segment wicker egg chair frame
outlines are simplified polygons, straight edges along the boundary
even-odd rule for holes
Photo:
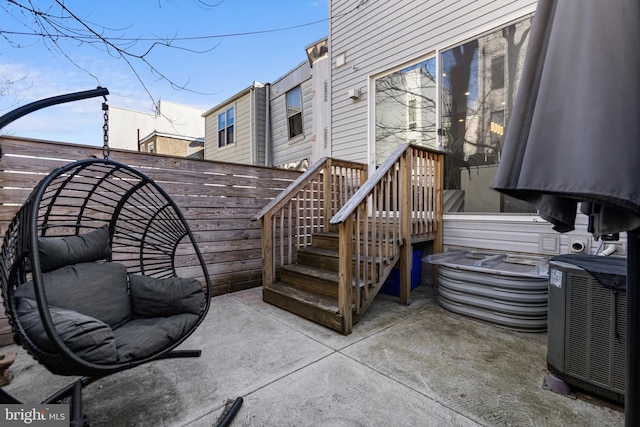
[[[211,285],[205,262],[187,222],[179,208],[167,193],[152,179],[136,169],[108,158],[108,145],[104,159],[93,158],[77,161],[55,170],[41,180],[15,215],[5,233],[0,260],[0,275],[3,304],[17,344],[25,348],[27,352],[54,374],[82,377],[63,389],[44,399],[42,403],[54,403],[71,396],[71,425],[88,425],[88,418],[82,414],[81,393],[82,388],[99,378],[159,359],[200,356],[200,350],[176,350],[195,330],[205,317],[209,309]],[[108,231],[108,249],[104,258],[95,262],[102,265],[110,263],[124,265],[128,279],[132,275],[147,277],[168,283],[177,278],[197,281],[201,287],[204,299],[197,314],[190,314],[188,325],[181,330],[180,335],[141,356],[132,356],[105,363],[88,360],[75,353],[58,331],[50,307],[51,284],[46,279],[48,273],[43,266],[42,239],[81,237],[100,229]],[[26,328],[20,315],[17,294],[23,286],[31,286],[42,326],[50,345],[45,349]],[[72,94],[72,100],[107,94],[106,88]],[[22,403],[4,390],[0,389],[0,403]],[[51,99],[47,105],[69,101],[67,95],[62,102],[59,98]]]

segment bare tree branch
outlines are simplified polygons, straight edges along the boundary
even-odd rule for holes
[[[34,43],[41,41],[48,50],[63,57],[76,67],[89,75],[99,83],[99,77],[78,63],[69,52],[68,42],[75,42],[74,48],[84,45],[93,47],[118,60],[123,61],[133,74],[153,103],[157,104],[140,72],[145,69],[157,78],[166,82],[174,89],[205,95],[209,94],[197,91],[189,87],[189,78],[184,82],[178,82],[154,65],[150,58],[151,53],[159,49],[178,50],[195,54],[209,53],[220,45],[220,41],[205,49],[193,49],[185,44],[189,39],[177,41],[177,34],[170,38],[127,38],[126,33],[132,27],[118,28],[111,28],[79,16],[65,4],[64,0],[55,0],[51,5],[41,6],[30,0],[8,0],[0,7],[6,14],[27,28],[24,32],[0,30],[0,36],[13,48],[22,48],[32,46],[20,44],[16,36],[30,36],[38,38]],[[220,5],[222,1],[211,3],[201,0],[192,0],[201,8],[210,9]],[[162,7],[162,0],[158,0],[158,7]],[[63,45],[63,40],[67,45]]]

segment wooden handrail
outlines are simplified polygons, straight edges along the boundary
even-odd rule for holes
[[[268,212],[272,210],[276,210],[283,206],[312,179],[330,166],[334,166],[357,170],[366,170],[364,165],[360,163],[323,157],[294,181],[274,199],[266,205],[255,215],[250,220],[255,221],[261,219]],[[325,176],[330,177],[330,173]]]
[[[333,224],[338,224],[343,221],[353,213],[357,206],[361,204],[380,181],[382,178],[400,158],[410,144],[400,144],[393,150],[391,154],[374,172],[364,184],[342,208],[331,218],[330,223]]]

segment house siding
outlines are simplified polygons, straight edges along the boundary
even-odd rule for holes
[[[381,2],[360,2],[356,8],[351,0],[336,0],[331,2],[330,9],[332,19],[330,25],[330,52],[332,72],[331,145],[333,157],[362,162],[369,162],[368,149],[370,143],[371,103],[369,92],[370,77],[374,77],[434,54],[437,50],[449,47],[533,12],[537,2],[533,0],[499,0],[491,2],[480,2],[472,0],[463,0],[443,2],[409,2],[400,0]],[[353,100],[347,96],[349,89],[359,89],[361,93],[360,99]],[[346,61],[344,65],[336,67],[336,58],[344,54]]]
[[[313,86],[311,78],[311,69],[308,62],[304,62],[272,84],[270,93],[271,123],[272,165],[281,166],[299,162],[310,159],[312,148],[311,144],[314,136],[313,123]],[[288,122],[286,112],[286,92],[294,88],[301,85],[302,99],[303,135],[290,140],[288,136]]]
[[[331,93],[331,114],[330,133],[331,153],[333,157],[371,164],[373,98],[369,96],[373,79],[430,57],[435,57],[440,50],[444,50],[534,13],[536,0],[499,0],[488,2],[465,0],[442,2],[409,2],[405,1],[371,2],[360,2],[356,8],[350,0],[333,0],[329,6],[332,18],[330,27]],[[535,254],[548,256],[575,252],[571,244],[575,242],[585,244],[582,253],[594,253],[601,242],[595,241],[587,230],[588,218],[578,212],[574,231],[567,233],[557,233],[548,222],[536,215],[520,214],[445,214],[443,222],[443,249],[464,249]],[[489,191],[492,181],[491,171],[486,171],[486,180],[476,179],[466,191]],[[626,236],[621,234],[615,255],[626,256]],[[482,197],[486,206],[474,207],[485,212],[497,202],[490,197]],[[348,95],[349,89],[360,89],[360,99],[351,99]],[[337,67],[336,60],[344,54],[345,64]]]

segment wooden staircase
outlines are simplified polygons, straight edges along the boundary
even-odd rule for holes
[[[432,241],[435,253],[441,249],[442,175],[442,154],[425,148],[405,144],[398,147],[382,165],[366,180],[366,165],[325,158],[314,165],[253,218],[262,222],[263,272],[263,297],[264,301],[345,334],[351,333],[353,325],[361,319],[396,264],[400,270],[400,303],[408,303],[410,294],[410,277],[413,243]]]
[[[267,288],[263,288],[263,300],[267,302],[337,331],[343,331],[343,317],[339,312],[338,299],[339,263],[338,232],[324,232],[312,234],[311,245],[298,250],[297,257],[297,263],[282,266],[280,270],[280,280]]]
[[[280,280],[269,287],[263,287],[263,297],[264,301],[335,330],[341,332],[345,330],[344,318],[339,311],[339,233],[330,231],[314,233],[311,239],[311,245],[298,250],[296,263],[283,265],[280,270]],[[360,319],[360,313],[355,310],[355,300],[353,303],[352,324],[356,324]],[[376,256],[376,271],[380,270],[380,258]],[[358,284],[360,286],[371,286],[371,282]],[[357,282],[352,279],[352,287],[356,288]]]

